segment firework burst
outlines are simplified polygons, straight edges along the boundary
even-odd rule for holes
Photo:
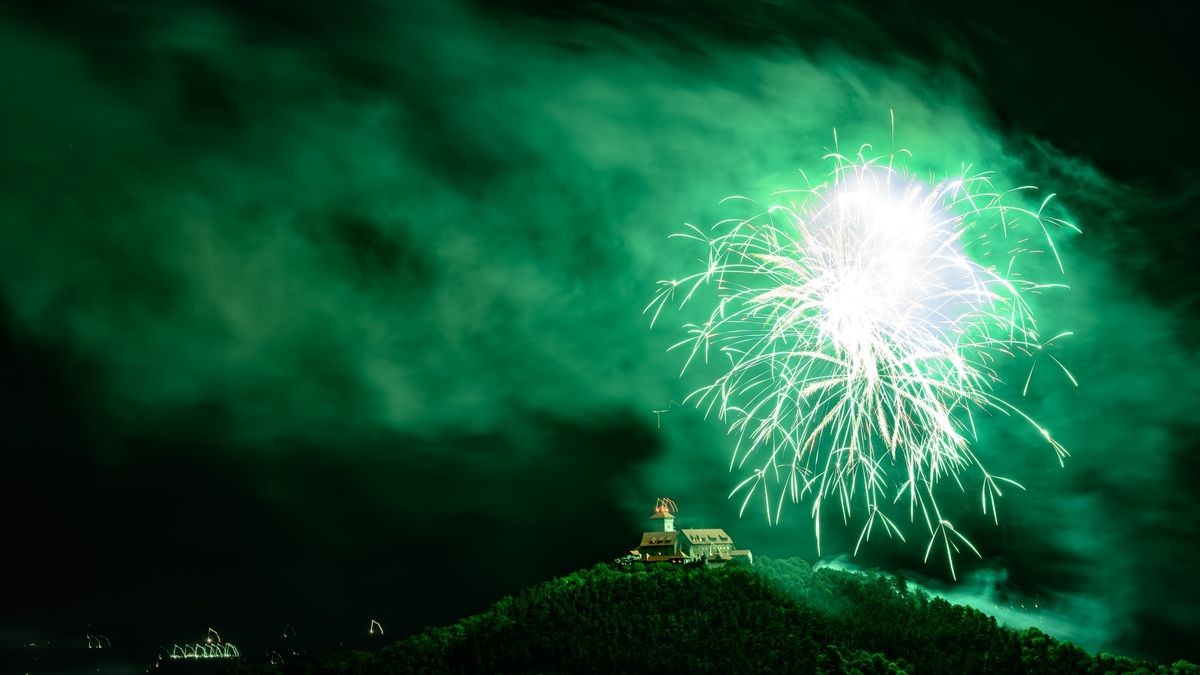
[[[988,472],[972,447],[977,414],[1002,414],[1031,425],[1062,461],[1068,452],[1044,428],[998,393],[1004,384],[997,369],[1000,361],[1026,356],[1033,365],[1047,357],[1074,383],[1072,375],[1046,348],[1069,332],[1043,340],[1026,297],[1062,285],[1026,278],[1020,263],[1026,256],[1049,255],[1063,269],[1051,234],[1073,225],[1044,214],[1050,195],[1036,209],[1021,206],[1034,187],[999,191],[990,174],[965,169],[949,179],[926,182],[903,170],[905,150],[869,159],[866,145],[855,156],[828,153],[833,170],[822,184],[776,194],[777,202],[751,218],[720,221],[707,232],[694,226],[675,236],[695,240],[708,248],[701,272],[664,282],[646,310],[656,321],[665,305],[711,302],[711,312],[702,323],[684,325],[690,336],[671,348],[688,350],[684,371],[698,359],[729,364],[712,383],[693,392],[686,401],[725,422],[736,441],[730,468],[749,472],[729,497],[743,493],[742,513],[759,492],[770,519],[778,520],[785,500],[811,502],[819,552],[822,508],[832,499],[847,524],[856,508],[866,516],[854,553],[877,527],[903,540],[902,522],[923,524],[929,535],[926,560],[940,539],[954,575],[953,556],[964,547],[980,552],[939,510],[935,494],[938,484],[949,477],[962,489],[961,475],[972,469],[980,472],[982,510],[994,516],[1002,485],[1022,486]]]

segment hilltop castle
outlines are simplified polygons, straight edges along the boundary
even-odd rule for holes
[[[721,564],[733,561],[742,561],[753,564],[752,552],[747,549],[735,549],[733,539],[721,528],[675,530],[677,506],[670,498],[659,498],[650,517],[651,528],[643,533],[639,547],[631,551],[628,560],[649,563],[661,562],[680,563]]]

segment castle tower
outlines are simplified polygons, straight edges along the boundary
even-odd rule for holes
[[[675,532],[674,522],[677,509],[675,504],[670,498],[658,498],[654,511],[650,517],[651,523],[650,531],[655,532]]]

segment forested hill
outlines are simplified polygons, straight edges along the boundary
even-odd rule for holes
[[[1200,669],[1186,662],[1164,665],[1107,655],[1092,656],[1072,644],[1058,641],[1034,629],[1019,632],[1001,627],[988,615],[907,589],[903,581],[811,567],[800,559],[761,560],[754,567],[595,566],[503,598],[488,610],[447,627],[432,628],[373,653],[351,652],[327,655],[275,669],[245,669],[247,673],[318,673],[496,672],[809,673],[1200,673]]]

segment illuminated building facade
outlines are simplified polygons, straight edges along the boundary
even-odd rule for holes
[[[723,529],[716,528],[675,530],[675,521],[677,509],[673,501],[668,498],[659,498],[650,518],[651,525],[648,531],[644,532],[638,548],[630,552],[632,558],[647,563],[657,562],[718,564],[735,561],[742,561],[753,564],[753,558],[750,550],[736,548],[732,539]]]

